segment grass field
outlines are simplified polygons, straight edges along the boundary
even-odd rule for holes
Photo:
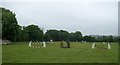
[[[2,50],[3,50],[2,54],[3,54],[2,58],[2,62],[5,63],[118,63],[118,44],[116,43],[111,43],[111,48],[113,49],[107,50],[109,49],[105,49],[107,48],[107,44],[99,43],[101,44],[97,43],[95,44],[97,45],[95,49],[92,49],[91,47],[93,43],[87,43],[73,42],[69,43],[71,44],[71,48],[61,48],[60,46],[60,42],[54,42],[54,44],[49,44],[48,43],[47,48],[32,48],[28,47],[28,42],[15,42],[11,45],[3,45]]]

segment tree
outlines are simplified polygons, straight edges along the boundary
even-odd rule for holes
[[[120,37],[118,36],[119,37],[115,37],[113,38],[113,42],[119,42],[118,38]]]
[[[69,33],[68,35],[68,39],[71,41],[76,41],[75,37],[75,33]]]
[[[45,32],[45,37],[47,40],[48,41],[51,39],[55,41],[59,41],[59,31],[57,30],[47,30],[46,34]]]
[[[89,42],[94,42],[95,41],[95,37],[89,36],[85,36],[84,35],[83,40]]]
[[[112,35],[108,36],[103,36],[103,37],[102,40],[103,38],[102,42],[113,42],[114,40]]]
[[[69,33],[68,35],[68,39],[71,41],[80,41],[78,42],[82,41],[82,33],[80,31],[76,31],[76,32]]]
[[[118,43],[120,43],[120,36],[118,36]]]
[[[27,31],[25,30],[25,26],[19,26],[18,39],[18,41],[28,41],[29,39]]]
[[[57,30],[47,30],[47,31],[44,36],[44,40],[49,41],[51,39],[55,41],[60,41],[65,40],[65,42],[68,38],[68,32],[64,30],[59,30],[61,31]]]
[[[18,41],[22,41],[23,39],[22,34],[23,36],[22,29],[21,28],[23,27],[19,26],[18,31]]]
[[[13,12],[9,10],[4,8],[0,8],[2,9],[2,38],[5,39],[12,41],[17,41],[18,39],[18,35],[17,37],[18,33],[18,27],[19,29],[18,23],[15,16],[16,16],[15,13],[11,13]]]
[[[42,41],[43,39],[43,30],[42,30],[36,25],[28,25],[28,26],[24,28],[23,32],[25,32],[26,37],[27,41]]]
[[[82,41],[82,35],[80,31],[76,31],[75,33],[75,37],[76,41]]]
[[[110,35],[109,38],[109,42],[113,42],[114,40],[112,35]]]
[[[60,41],[65,40],[65,42],[68,38],[68,32],[64,30],[60,30],[58,36],[59,34],[59,39]]]

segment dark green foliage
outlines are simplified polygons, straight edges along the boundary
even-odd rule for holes
[[[5,39],[12,41],[17,41],[18,39],[18,28],[19,28],[15,15],[15,13],[13,13],[9,10],[4,8],[2,8],[2,38]]]
[[[59,30],[61,31],[57,30],[47,30],[46,34],[45,32],[45,38],[44,36],[45,40],[49,41],[51,39],[55,41],[60,41],[64,40],[64,41],[68,40],[73,41],[82,41],[82,36],[81,32],[77,31],[74,33],[68,33],[68,32],[64,30]]]
[[[80,31],[76,31],[75,36],[76,41],[82,41],[82,35]]]
[[[68,32],[64,30],[60,30],[59,33],[59,39],[60,41],[65,40],[69,39],[68,38]]]
[[[84,35],[83,40],[87,42],[91,42],[95,41],[95,38],[91,36],[85,36]]]
[[[115,37],[111,35],[107,36],[103,35],[105,36],[101,36],[94,38],[96,37],[89,36],[85,36],[83,37],[83,41],[92,42],[118,42],[118,37]]]
[[[80,31],[76,31],[75,33],[69,33],[68,39],[71,41],[80,41],[78,42],[82,41],[82,35]]]
[[[28,40],[37,41],[42,41],[43,39],[43,31],[36,25],[28,25],[27,27],[23,26],[23,27],[18,25],[17,19],[16,19],[15,15],[16,14],[11,11],[7,9],[3,8],[1,8],[2,10],[2,39],[6,39],[12,41],[30,41]]]
[[[59,31],[57,30],[47,30],[47,32],[45,34],[45,39],[47,39],[47,41],[52,40],[50,39],[57,41],[58,41],[59,37],[58,38],[59,34]]]
[[[45,39],[48,40],[52,39],[53,40],[58,41],[67,40],[68,36],[68,32],[63,30],[58,31],[60,30],[47,30],[47,32],[45,34]]]
[[[19,31],[18,40],[21,41],[28,41],[29,39],[28,38],[28,34],[26,30],[25,31],[25,26],[19,26]]]
[[[75,38],[75,37],[74,33],[69,33],[68,38],[70,41],[76,41]]]
[[[43,39],[43,31],[36,25],[27,25],[29,26],[25,27],[26,28],[22,31],[26,33],[26,40],[31,41],[42,41]]]

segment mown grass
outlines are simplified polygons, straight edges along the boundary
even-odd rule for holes
[[[54,44],[48,44],[46,48],[32,48],[28,47],[28,42],[15,42],[11,45],[3,45],[2,50],[3,50],[2,53],[3,54],[2,58],[2,62],[5,63],[118,63],[118,43],[111,43],[111,48],[113,49],[108,50],[107,48],[107,44],[100,43],[96,43],[96,45],[97,45],[95,49],[91,49],[92,43],[87,43],[73,42],[69,43],[71,44],[71,48],[61,48],[60,46],[60,42],[54,42]]]

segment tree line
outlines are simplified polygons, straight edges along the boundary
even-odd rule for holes
[[[14,42],[15,41],[32,41],[30,40],[35,41],[49,41],[51,40],[56,41],[60,41],[64,40],[65,41],[67,40],[77,42],[75,41],[80,42],[84,41],[89,42],[118,42],[119,37],[113,37],[112,35],[108,36],[103,36],[98,38],[91,36],[83,36],[81,32],[79,31],[74,32],[70,33],[68,31],[64,30],[54,30],[56,29],[47,30],[47,32],[43,33],[43,30],[37,25],[32,24],[27,26],[22,26],[18,25],[18,24],[17,20],[15,16],[16,16],[16,14],[9,10],[4,8],[0,8],[2,10],[1,14],[2,12],[2,39],[4,39],[9,40]]]

